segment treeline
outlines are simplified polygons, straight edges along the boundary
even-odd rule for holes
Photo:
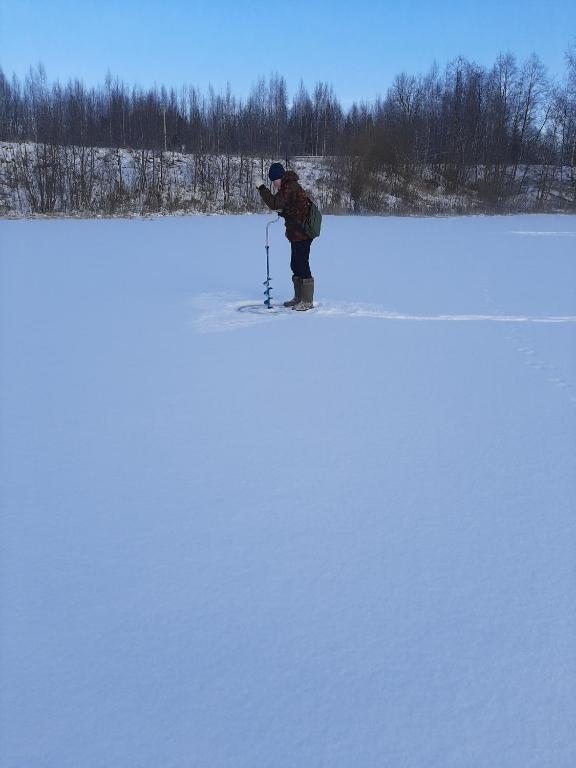
[[[206,94],[191,86],[177,90],[163,87],[146,90],[131,88],[108,75],[103,86],[89,89],[76,79],[64,86],[58,83],[49,85],[43,65],[30,70],[23,83],[14,76],[10,83],[0,67],[0,141],[31,141],[58,145],[157,150],[213,154],[288,156],[293,154],[325,155],[334,151],[345,117],[331,86],[319,82],[310,95],[303,84],[290,103],[285,79],[277,74],[257,82],[246,100],[236,98],[228,87],[225,93],[216,93],[211,86]]]
[[[228,86],[224,93],[202,92],[194,87],[141,89],[131,88],[108,75],[103,86],[88,88],[79,80],[49,84],[42,65],[30,70],[22,83],[15,75],[9,80],[0,68],[0,140],[19,143],[30,142],[44,146],[102,148],[158,153],[173,151],[200,156],[248,158],[283,158],[288,162],[296,156],[320,156],[331,159],[331,183],[336,186],[334,200],[347,198],[354,210],[378,210],[382,203],[383,184],[399,195],[412,196],[416,185],[441,190],[442,195],[465,191],[497,207],[518,193],[538,168],[537,199],[546,200],[554,188],[560,205],[570,206],[576,204],[576,48],[566,52],[566,74],[562,81],[551,79],[535,54],[521,63],[511,54],[500,55],[491,67],[483,67],[459,57],[442,72],[435,66],[425,75],[399,74],[384,96],[343,109],[331,85],[320,82],[310,92],[303,83],[290,98],[285,79],[277,74],[257,82],[246,100],[235,97]]]

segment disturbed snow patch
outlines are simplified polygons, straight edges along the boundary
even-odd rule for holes
[[[319,300],[313,310],[303,313],[295,312],[280,305],[268,309],[262,302],[258,303],[253,299],[240,299],[220,294],[199,294],[190,301],[194,315],[192,322],[194,329],[200,333],[223,332],[276,321],[280,319],[304,317],[379,319],[393,321],[432,322],[483,322],[543,324],[576,323],[576,316],[543,316],[488,314],[450,314],[422,315],[402,313],[373,304]]]
[[[567,237],[576,237],[576,231],[511,231],[510,234],[518,235],[531,236],[544,236]]]

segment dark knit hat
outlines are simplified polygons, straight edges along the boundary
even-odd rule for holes
[[[274,181],[282,178],[285,172],[285,170],[281,163],[276,162],[272,164],[269,170],[268,175],[270,181]]]

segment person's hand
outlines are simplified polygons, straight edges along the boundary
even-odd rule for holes
[[[259,177],[258,176],[255,180],[256,187],[259,189],[261,186],[265,186],[265,182],[263,178]]]

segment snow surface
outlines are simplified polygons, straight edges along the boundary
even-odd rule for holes
[[[323,235],[311,248],[319,308],[311,313],[261,309],[266,215],[128,220],[0,221],[1,379],[0,766],[7,768],[572,768],[576,763],[576,567],[576,287],[575,216],[436,219],[325,217]],[[278,224],[270,228],[271,271],[278,300],[289,295],[288,245]]]

